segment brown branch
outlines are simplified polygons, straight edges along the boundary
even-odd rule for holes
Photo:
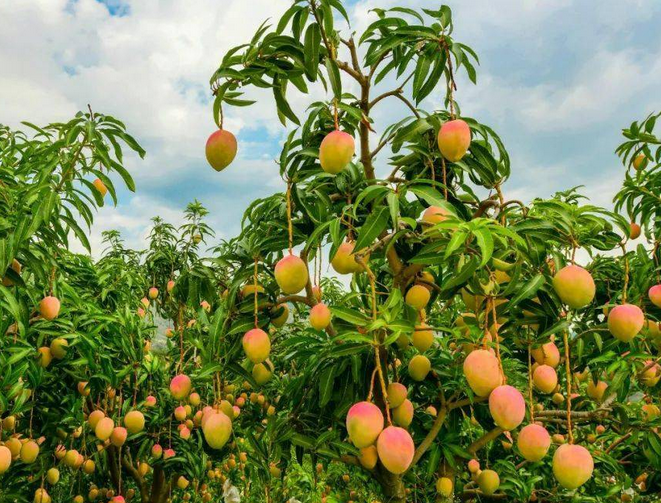
[[[432,444],[438,435],[445,421],[447,414],[447,408],[443,406],[439,411],[430,430],[426,436],[416,449],[414,455],[411,465],[409,467],[409,471],[419,461]]]
[[[503,429],[499,427],[496,427],[471,444],[467,450],[469,453],[474,454],[479,450],[489,443],[490,441],[494,440],[503,433]]]
[[[481,202],[478,208],[474,214],[473,213],[472,219],[480,218],[489,208],[498,206],[499,202],[497,199],[491,198]]]

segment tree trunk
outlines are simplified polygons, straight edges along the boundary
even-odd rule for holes
[[[380,468],[378,478],[386,498],[385,503],[406,503],[406,493],[404,485],[402,482],[402,477],[389,472],[383,468]]]

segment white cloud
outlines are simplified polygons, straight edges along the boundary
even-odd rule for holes
[[[213,128],[208,79],[228,48],[247,41],[266,17],[275,21],[291,2],[284,0],[195,0],[128,0],[130,15],[115,17],[97,0],[0,0],[0,69],[0,122],[15,126],[22,120],[43,123],[67,119],[90,102],[95,110],[120,117],[149,152],[144,162],[132,156],[126,161],[137,182],[138,195],[126,194],[117,209],[103,208],[96,221],[92,241],[97,253],[101,230],[119,227],[129,243],[140,248],[152,217],[156,213],[178,224],[182,194],[198,197],[212,211],[208,219],[222,238],[236,234],[243,209],[256,197],[262,197],[283,187],[271,153],[287,132],[279,123],[270,90],[250,90],[249,97],[260,101],[251,107],[226,110],[226,127],[242,137],[236,162],[219,175],[206,165],[202,147]],[[476,87],[462,79],[458,95],[463,112],[490,123],[508,140],[513,162],[513,183],[504,188],[508,196],[529,200],[535,195],[586,182],[597,203],[608,205],[620,178],[593,184],[594,173],[615,174],[619,167],[611,153],[615,146],[598,143],[604,122],[614,131],[654,109],[661,72],[657,43],[648,43],[654,28],[650,21],[661,9],[653,0],[602,1],[597,10],[577,0],[503,0],[496,2],[447,0],[454,12],[457,39],[475,48],[483,59]],[[359,31],[376,18],[368,9],[378,6],[430,7],[428,0],[361,0],[353,5],[354,29]],[[378,133],[408,112],[397,100],[382,103],[374,114]],[[329,96],[317,85],[307,97],[292,89],[289,96],[292,106],[300,115],[309,103]],[[582,153],[557,148],[551,157],[544,148],[550,141],[562,146],[580,135],[586,142]],[[442,104],[441,88],[423,106],[428,109]],[[379,158],[378,173],[388,172],[385,151]],[[356,93],[356,85],[347,78],[344,89]]]

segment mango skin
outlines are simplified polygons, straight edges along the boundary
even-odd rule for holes
[[[186,398],[190,393],[192,385],[191,381],[189,377],[183,374],[179,374],[172,379],[169,386],[171,394],[174,398],[178,400],[182,400]]]
[[[405,302],[416,310],[419,311],[426,307],[430,299],[430,294],[429,290],[425,287],[421,285],[412,285],[407,292],[405,298]]]
[[[414,346],[418,351],[422,353],[426,351],[433,345],[434,341],[434,333],[431,329],[425,330],[421,330],[429,327],[426,324],[416,325],[416,329],[413,333],[412,338],[412,342]]]
[[[377,442],[377,451],[382,464],[388,471],[394,474],[401,474],[405,472],[411,464],[415,450],[415,446],[411,435],[403,428],[392,426],[388,426],[379,436]]]
[[[548,365],[539,365],[533,373],[533,381],[536,387],[540,392],[548,394],[554,391],[558,382],[558,378],[555,369]]]
[[[525,401],[522,394],[514,387],[507,385],[501,385],[494,389],[489,396],[489,408],[495,423],[501,428],[506,431],[512,430],[519,426],[524,419],[526,410]]]
[[[536,424],[529,424],[520,430],[517,440],[517,446],[522,455],[526,460],[534,462],[539,461],[545,457],[551,445],[551,438],[548,432],[543,426]]]
[[[221,449],[226,444],[230,437],[232,430],[232,422],[228,416],[221,412],[209,413],[209,417],[207,418],[203,427],[203,432],[205,439],[210,447],[214,449]]]
[[[387,391],[387,396],[389,405],[391,409],[398,407],[406,400],[408,392],[407,388],[403,384],[396,382],[392,382],[388,384]]]
[[[531,350],[531,354],[537,363],[541,365],[548,365],[555,368],[559,365],[560,359],[560,353],[555,343],[551,341],[545,344],[538,348],[534,348]]]
[[[312,307],[310,311],[309,320],[311,326],[317,330],[323,330],[327,328],[331,321],[332,314],[328,306],[322,303],[319,303]]]
[[[424,222],[432,225],[440,223],[444,221],[452,214],[444,208],[437,206],[429,206],[423,213],[421,219]]]
[[[469,385],[475,394],[481,397],[486,397],[497,387],[502,383],[502,377],[498,360],[492,352],[483,349],[479,349],[471,352],[464,361],[463,370]]]
[[[269,357],[271,346],[268,334],[259,328],[254,328],[245,334],[242,340],[243,349],[247,357],[255,364],[264,362]]]
[[[345,132],[336,130],[325,136],[321,143],[319,151],[319,158],[322,169],[326,172],[332,174],[336,174],[340,172],[350,163],[355,151],[355,143],[353,137]]]
[[[139,432],[143,430],[145,425],[145,418],[141,411],[134,410],[129,412],[128,412],[124,418],[124,424],[126,428],[130,434],[134,434]]]
[[[410,425],[413,419],[414,411],[413,405],[409,399],[405,399],[403,403],[397,407],[392,410],[392,414],[393,422],[397,425],[406,428]]]
[[[645,319],[644,314],[639,307],[631,304],[625,304],[614,307],[610,312],[608,316],[608,327],[613,336],[617,339],[623,342],[630,342],[638,334],[645,324]]]
[[[375,467],[378,460],[378,454],[377,449],[375,445],[370,445],[370,446],[360,449],[360,452],[358,456],[358,459],[362,466],[369,470],[371,470]]]
[[[457,162],[463,158],[470,146],[471,140],[471,133],[470,128],[466,122],[460,119],[456,119],[444,123],[441,127],[438,134],[438,144],[442,155],[450,162]]]
[[[291,254],[281,259],[276,265],[274,272],[276,281],[281,289],[286,294],[295,294],[299,292],[306,286],[309,277],[307,267],[304,261],[298,257]]]
[[[431,363],[427,357],[423,355],[416,355],[409,361],[408,370],[410,376],[413,380],[418,381],[423,381],[431,369]]]
[[[592,457],[588,450],[579,445],[567,444],[562,444],[556,451],[553,458],[553,472],[557,480],[562,487],[572,490],[578,488],[590,479],[594,468],[594,462]]]
[[[366,401],[355,403],[348,411],[346,421],[346,426],[350,439],[355,446],[360,449],[373,444],[381,433],[384,425],[384,417],[378,406]]]
[[[596,290],[595,284],[593,279],[589,272],[580,266],[570,265],[565,267],[556,273],[553,279],[553,287],[563,303],[567,304],[571,309],[579,309],[584,307],[591,303],[594,298]]]
[[[53,296],[47,296],[42,299],[39,305],[39,310],[42,317],[43,318],[50,321],[54,319],[58,316],[60,309],[60,303],[59,299]]]
[[[650,300],[656,307],[660,307],[661,309],[661,285],[655,285],[650,288],[648,292],[648,296]]]
[[[234,135],[228,131],[220,129],[210,135],[206,143],[205,151],[207,160],[214,170],[219,172],[226,168],[235,158],[237,151],[237,141]]]
[[[492,470],[486,469],[481,472],[478,477],[478,485],[483,493],[488,496],[493,495],[496,491],[500,484],[500,480],[499,476],[496,472]]]

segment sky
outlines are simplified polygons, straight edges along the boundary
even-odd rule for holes
[[[126,165],[136,179],[137,193],[119,190],[119,205],[101,208],[91,231],[93,254],[100,253],[102,230],[118,229],[130,247],[143,248],[153,215],[180,225],[185,204],[197,198],[210,212],[207,220],[221,240],[238,234],[242,213],[252,200],[285,189],[274,160],[288,131],[278,120],[270,93],[252,93],[258,103],[248,108],[225,108],[225,127],[237,135],[240,150],[234,163],[220,174],[209,167],[204,156],[204,142],[214,129],[208,80],[227,50],[250,39],[258,26],[269,17],[276,22],[290,0],[0,0],[0,123],[19,128],[21,119],[40,124],[66,120],[90,104],[95,111],[119,117],[147,151],[146,159],[126,158]],[[455,39],[471,46],[480,56],[477,86],[460,78],[456,97],[464,114],[491,126],[499,133],[511,155],[512,175],[504,188],[506,198],[527,201],[581,184],[594,203],[608,207],[622,180],[625,171],[613,151],[621,141],[621,129],[661,108],[661,3],[656,0],[498,0],[445,0],[454,11]],[[358,32],[376,18],[370,8],[396,6],[438,8],[441,3],[428,0],[344,0]],[[374,115],[376,131],[404,117],[406,110],[392,100]],[[301,113],[309,102],[330,97],[316,87],[309,96],[294,93],[289,97],[295,111]],[[442,108],[443,84],[420,107],[428,110]],[[388,174],[387,157],[380,155],[376,173]]]

